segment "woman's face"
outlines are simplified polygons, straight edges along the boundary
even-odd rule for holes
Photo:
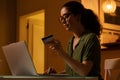
[[[70,27],[71,22],[70,21],[72,13],[68,11],[69,10],[65,7],[64,6],[61,10],[60,15],[60,21],[65,29],[68,30],[70,30],[71,25]]]
[[[69,31],[70,31],[74,30],[77,25],[79,21],[78,20],[78,16],[75,16],[69,11],[68,10],[66,7],[64,7],[61,9],[60,16],[60,21],[65,29]]]

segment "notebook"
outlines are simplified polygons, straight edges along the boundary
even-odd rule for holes
[[[14,75],[38,75],[34,65],[32,59],[30,55],[26,44],[25,41],[19,41],[21,42],[12,43],[8,45],[4,46],[2,46],[3,51],[6,59],[8,63],[8,65],[13,76]]]

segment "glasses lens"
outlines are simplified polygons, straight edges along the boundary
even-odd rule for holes
[[[67,13],[62,16],[61,15],[59,19],[60,21],[62,23],[66,22],[66,20],[71,14],[72,13]]]
[[[60,17],[59,19],[61,23],[65,20],[65,18],[61,16]]]

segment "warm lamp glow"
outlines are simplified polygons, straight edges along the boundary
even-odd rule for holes
[[[102,6],[104,13],[114,13],[116,9],[116,2],[113,0],[106,0],[103,4]]]

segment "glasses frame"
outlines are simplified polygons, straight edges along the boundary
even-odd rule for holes
[[[69,18],[72,13],[68,13],[64,14],[64,15],[59,17],[59,20],[61,23],[65,23],[67,18]]]

